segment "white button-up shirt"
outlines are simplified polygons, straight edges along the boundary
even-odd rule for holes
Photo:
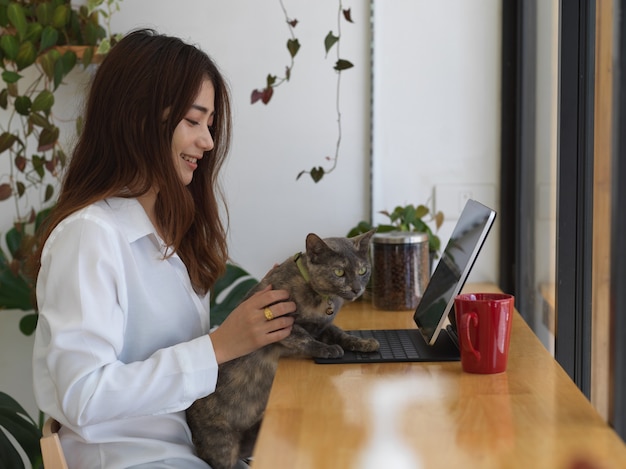
[[[176,460],[175,467],[209,467],[194,455],[184,411],[194,400],[212,393],[216,384],[218,367],[209,335],[209,295],[200,296],[194,292],[185,266],[176,254],[164,259],[166,249],[142,207],[136,199],[112,198],[91,205],[69,216],[55,228],[44,247],[37,287],[39,318],[35,339],[33,362],[35,395],[39,408],[62,423],[61,440],[69,466],[79,468],[117,468],[146,464],[150,467],[153,461]]]

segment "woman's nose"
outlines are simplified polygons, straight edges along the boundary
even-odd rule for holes
[[[212,134],[209,128],[206,128],[205,130],[199,138],[199,142],[198,143],[201,148],[205,151],[209,151],[213,149],[214,147],[214,142]]]

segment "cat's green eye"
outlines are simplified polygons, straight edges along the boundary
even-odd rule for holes
[[[344,275],[344,270],[342,269],[335,269],[334,271],[335,275],[339,277],[343,277]]]
[[[364,267],[360,267],[358,271],[358,275],[363,275],[367,272],[367,268],[363,266]]]

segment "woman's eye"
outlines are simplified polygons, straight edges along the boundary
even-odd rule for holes
[[[364,275],[367,271],[366,267],[360,267],[357,272],[358,272],[358,275]]]
[[[340,277],[344,276],[344,270],[342,269],[335,269],[334,272],[336,276]]]
[[[199,125],[199,122],[193,120],[188,118],[185,118],[186,121],[192,125]]]

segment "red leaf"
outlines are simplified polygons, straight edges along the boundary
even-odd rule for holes
[[[265,104],[269,104],[268,103],[271,99],[273,95],[273,89],[272,87],[268,87],[263,90],[262,102]]]
[[[251,95],[251,104],[253,104],[258,101],[262,99],[263,93],[262,91],[254,89]]]
[[[298,20],[296,19],[295,19],[288,21],[288,24],[293,28],[295,28],[298,23]]]
[[[346,9],[348,10],[343,10],[343,13],[344,17],[348,22],[353,23],[351,16],[351,9]]]
[[[15,159],[15,165],[17,169],[21,172],[24,172],[27,162],[26,158],[20,155],[17,155]]]
[[[11,184],[5,183],[1,184],[0,185],[0,201],[2,201],[6,200],[11,197],[12,193],[12,189],[10,185]]]
[[[265,104],[269,102],[273,94],[273,87],[269,86],[262,90],[256,90],[256,89],[252,92],[251,99],[251,105],[260,100]]]

